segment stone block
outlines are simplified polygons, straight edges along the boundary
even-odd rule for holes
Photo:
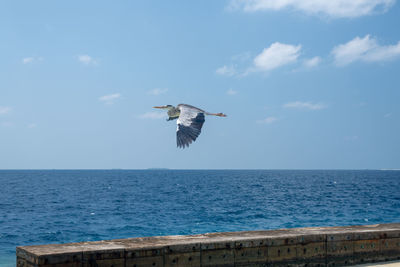
[[[324,234],[311,234],[309,235],[305,234],[297,237],[297,243],[300,244],[306,244],[313,243],[326,242],[326,240],[327,236]]]
[[[68,263],[64,264],[58,264],[42,265],[35,265],[35,267],[37,266],[42,267],[82,267],[82,265],[80,262],[79,264],[75,263]],[[105,265],[99,265],[99,267],[103,267]]]
[[[387,239],[381,239],[380,242],[381,242],[380,247],[380,254],[383,260],[399,260],[400,258],[400,238],[391,238]]]
[[[354,252],[354,245],[353,241],[337,241],[333,242],[328,242],[326,243],[327,249],[327,256],[333,256],[331,257],[340,256],[352,256]]]
[[[325,265],[326,253],[326,243],[324,242],[312,242],[314,243],[300,244],[296,246],[297,254],[296,263],[300,266],[323,266]]]
[[[257,239],[247,239],[241,240],[234,242],[234,245],[236,249],[245,248],[258,247],[262,246],[266,246],[267,244],[267,240],[265,239],[259,238],[255,238]]]
[[[233,241],[223,241],[221,242],[204,242],[200,244],[201,248],[201,251],[210,250],[228,249],[233,249],[235,246],[235,242]]]
[[[202,250],[201,253],[201,266],[213,266],[224,267],[235,266],[234,258],[234,250],[232,249],[219,249],[215,250]]]
[[[18,247],[17,246],[16,253],[17,259],[20,259],[21,264],[23,263],[22,259],[27,262],[23,264],[29,264],[27,263],[34,264],[38,264],[38,257],[35,255],[26,251],[25,250]]]
[[[35,267],[38,265],[29,262],[24,259],[17,257],[16,264],[17,267]]]
[[[128,267],[160,267],[164,266],[164,260],[163,256],[155,256],[151,257],[145,257],[127,258],[126,261],[125,266]]]
[[[326,256],[326,243],[324,242],[314,242],[316,243],[311,243],[304,245],[297,245],[297,259],[300,260],[308,260],[325,258]]]
[[[130,258],[148,257],[152,257],[159,256],[163,255],[163,248],[142,249],[138,249],[130,248],[125,250],[125,258],[129,259]]]
[[[92,267],[90,266],[97,267],[125,267],[125,253],[124,249],[112,249],[108,250],[88,251],[84,251],[82,254],[82,266],[85,267]]]
[[[258,267],[289,267],[299,267],[300,265],[295,261],[281,261],[283,262],[278,262],[268,263],[265,265],[255,265]]]
[[[191,243],[180,243],[173,245],[168,246],[164,249],[164,253],[166,254],[181,253],[195,252],[200,251],[201,244],[199,243],[193,243],[189,242]]]
[[[381,239],[396,238],[400,238],[400,230],[398,229],[389,229],[387,230],[381,231],[381,235],[380,237]]]
[[[187,266],[188,267],[192,267],[201,266],[200,263],[200,251],[196,251],[198,252],[177,253],[169,254],[165,254],[165,266],[167,267],[171,266],[176,267],[183,267]]]
[[[385,232],[384,231],[372,230],[370,231],[359,231],[355,232],[353,236],[353,240],[374,240],[379,239],[383,236]]]
[[[78,266],[87,267],[125,267],[125,259],[105,259],[101,260],[91,260],[83,262],[83,264]],[[51,266],[53,267],[57,267],[59,266]],[[61,266],[59,267],[64,267],[65,266]]]
[[[294,235],[282,235],[284,236],[279,236],[272,238],[267,238],[265,241],[266,245],[269,246],[283,246],[294,245],[298,244],[298,236]]]
[[[82,263],[82,253],[63,253],[61,254],[55,254],[43,255],[38,257],[37,260],[39,266],[46,265],[63,264],[67,264],[78,263],[78,264]]]
[[[380,256],[380,240],[376,239],[372,240],[355,240],[354,242],[354,246],[353,263],[360,263],[375,262],[379,260]]]
[[[267,247],[268,254],[268,263],[285,262],[285,265],[288,261],[288,265],[291,261],[295,261],[297,258],[297,245],[290,245],[288,246],[277,246]]]
[[[339,241],[335,241],[329,242],[329,240],[326,244],[327,248],[326,260],[327,266],[340,266],[352,264],[353,262],[354,245],[353,241],[349,240],[343,240]]]
[[[348,233],[350,232],[345,233],[337,232],[338,233],[333,233],[327,234],[326,239],[327,242],[344,241],[349,241],[354,240],[353,235],[353,233]]]
[[[267,263],[268,261],[268,247],[264,246],[260,246],[262,247],[248,247],[236,248],[234,252],[235,256],[235,266],[237,266],[241,265],[245,266],[251,263],[258,264]]]

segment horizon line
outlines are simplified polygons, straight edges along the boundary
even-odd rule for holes
[[[71,168],[22,168],[18,169],[12,168],[7,168],[1,169],[0,167],[0,171],[117,171],[119,170],[124,171],[128,171],[159,170],[203,170],[274,170],[285,171],[289,170],[310,171],[324,171],[328,170],[332,171],[336,171],[344,170],[349,171],[353,170],[358,171],[362,170],[363,171],[367,170],[376,171],[400,171],[400,168],[324,168],[326,169],[318,168],[268,168],[212,168],[208,169],[204,168],[180,169],[182,168],[139,168],[135,169],[127,168]]]

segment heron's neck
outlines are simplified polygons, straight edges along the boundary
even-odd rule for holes
[[[180,110],[179,109],[174,107],[170,107],[169,109],[168,107],[168,116],[171,117],[179,117],[180,113]]]

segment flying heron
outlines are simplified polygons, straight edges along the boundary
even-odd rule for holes
[[[167,121],[177,119],[177,147],[183,148],[188,147],[191,143],[197,139],[201,132],[201,129],[205,120],[205,115],[210,115],[222,117],[226,117],[226,115],[222,113],[210,113],[203,110],[190,105],[184,104],[180,104],[175,107],[171,105],[161,106],[155,106],[154,108],[164,109],[168,110],[168,117]]]

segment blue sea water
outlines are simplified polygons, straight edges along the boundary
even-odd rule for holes
[[[144,236],[190,234],[223,231],[235,231],[315,226],[335,226],[400,222],[400,171],[340,170],[80,170],[38,170],[10,171],[2,170],[0,174],[0,267],[15,266],[15,246],[25,245],[87,241]]]

